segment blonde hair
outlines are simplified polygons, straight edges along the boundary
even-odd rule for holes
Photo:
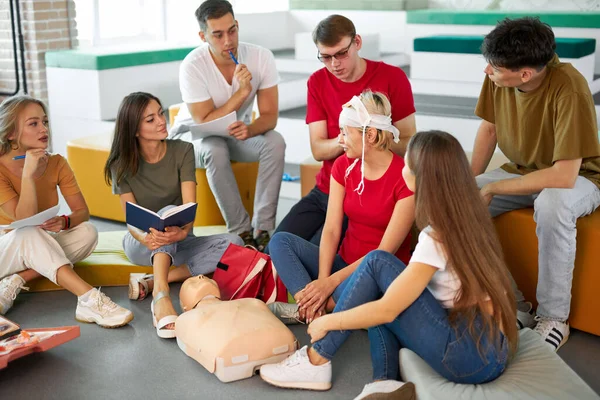
[[[369,113],[370,114],[391,115],[391,105],[386,95],[380,92],[372,92],[369,88],[361,93],[360,99]],[[377,131],[377,136],[372,145],[376,150],[388,150],[391,146],[393,138],[392,132],[375,128]]]
[[[48,115],[47,109],[45,105],[42,101],[27,95],[17,95],[5,99],[0,105],[0,156],[8,153],[12,149],[18,149],[19,135],[20,137],[18,122],[19,115],[30,103],[38,104],[43,110],[46,115]],[[7,138],[13,133],[17,133],[17,137],[14,141]],[[17,147],[14,147],[15,142]]]

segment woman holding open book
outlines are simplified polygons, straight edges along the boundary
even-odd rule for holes
[[[89,209],[67,162],[61,155],[51,155],[47,153],[50,136],[46,107],[42,101],[22,95],[9,98],[0,104],[0,224],[10,224],[14,221],[26,219],[58,205],[58,187],[71,210],[71,215],[54,216],[38,226],[28,226],[17,229],[0,231],[0,314],[4,314],[13,304],[14,300],[27,281],[43,276],[78,296],[76,319],[85,322],[94,322],[101,326],[112,328],[124,325],[134,319],[131,311],[117,305],[102,293],[81,279],[72,268],[72,264],[89,256],[97,244],[98,234],[94,226],[89,222]]]
[[[165,116],[159,99],[148,93],[136,92],[124,97],[118,112],[112,146],[104,171],[106,180],[113,188],[113,192],[120,195],[124,211],[130,202],[162,215],[176,206],[196,202],[196,188],[194,150],[192,144],[179,140],[166,140],[168,134]],[[182,226],[167,226],[163,232],[151,228],[147,233],[128,224],[129,231],[123,241],[124,251],[132,263],[153,266],[153,275],[131,273],[129,287],[129,298],[142,301],[152,290],[153,300],[151,309],[158,336],[162,338],[175,338],[174,323],[177,315],[169,296],[169,282],[181,282],[191,276],[214,272],[217,264],[229,243],[244,244],[238,235],[223,234],[195,237],[192,231],[193,223]],[[172,264],[178,267],[171,269]]]

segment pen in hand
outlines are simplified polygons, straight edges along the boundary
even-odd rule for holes
[[[16,160],[25,159],[26,157],[26,156],[24,153],[23,155],[19,155],[12,158],[12,160]],[[50,155],[50,153],[46,152],[46,155]]]
[[[232,51],[229,51],[230,56],[232,60],[233,60],[236,65],[240,64],[239,63],[235,56],[234,55]]]

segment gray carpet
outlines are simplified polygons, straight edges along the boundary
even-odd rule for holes
[[[25,399],[170,399],[303,399],[310,396],[320,399],[350,399],[357,395],[369,380],[372,372],[370,361],[368,339],[365,331],[355,332],[334,359],[333,388],[327,392],[311,392],[279,389],[268,385],[257,376],[246,380],[224,384],[179,350],[174,340],[158,339],[152,326],[150,312],[150,299],[135,303],[127,299],[127,290],[123,286],[103,289],[114,301],[130,308],[136,316],[129,326],[117,329],[103,329],[93,324],[81,324],[74,320],[75,297],[64,291],[20,295],[7,316],[26,328],[80,325],[81,337],[45,353],[34,354],[9,363],[8,368],[0,371],[0,399],[20,398]],[[572,331],[570,340],[558,353],[596,392],[600,393],[600,338],[578,331]],[[302,345],[310,343],[304,326],[291,326],[292,330]],[[180,284],[172,285],[171,295],[176,305]]]
[[[135,313],[135,318],[129,326],[117,329],[104,329],[92,324],[82,324],[74,320],[75,297],[65,291],[19,295],[14,306],[6,316],[26,328],[80,325],[81,337],[44,353],[35,354],[10,362],[8,367],[0,372],[0,399],[18,398],[23,399],[189,399],[302,399],[313,396],[323,399],[349,399],[357,395],[369,380],[371,373],[368,339],[365,331],[356,332],[339,352],[334,364],[334,385],[331,391],[320,393],[279,389],[266,384],[257,376],[241,381],[224,384],[193,360],[180,351],[175,340],[158,339],[152,326],[149,298],[139,303],[127,300],[127,288],[103,288],[106,294],[120,304],[128,307]],[[292,329],[302,345],[310,343],[304,326],[293,326]],[[171,294],[175,305],[180,285],[172,285]]]

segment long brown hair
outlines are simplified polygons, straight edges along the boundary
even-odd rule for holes
[[[461,282],[461,289],[454,300],[454,306],[449,317],[454,324],[459,316],[466,319],[469,331],[476,340],[479,348],[483,334],[488,333],[488,343],[500,345],[499,327],[501,323],[511,354],[515,354],[517,343],[516,304],[501,246],[488,211],[482,200],[465,153],[457,139],[448,133],[440,131],[419,132],[409,141],[406,162],[416,179],[415,201],[416,207],[416,223],[420,230],[431,225],[434,237],[444,251],[450,266]],[[483,324],[481,331],[476,332],[475,321],[479,316]],[[493,309],[493,314],[486,312],[488,295]]]
[[[119,184],[125,176],[133,177],[137,173],[140,159],[140,151],[138,141],[136,136],[146,108],[153,99],[162,107],[160,100],[152,94],[141,92],[134,92],[125,97],[120,104],[115,125],[114,136],[109,156],[104,169],[105,182],[110,185],[112,181],[112,171],[114,170],[116,178],[116,184]]]

